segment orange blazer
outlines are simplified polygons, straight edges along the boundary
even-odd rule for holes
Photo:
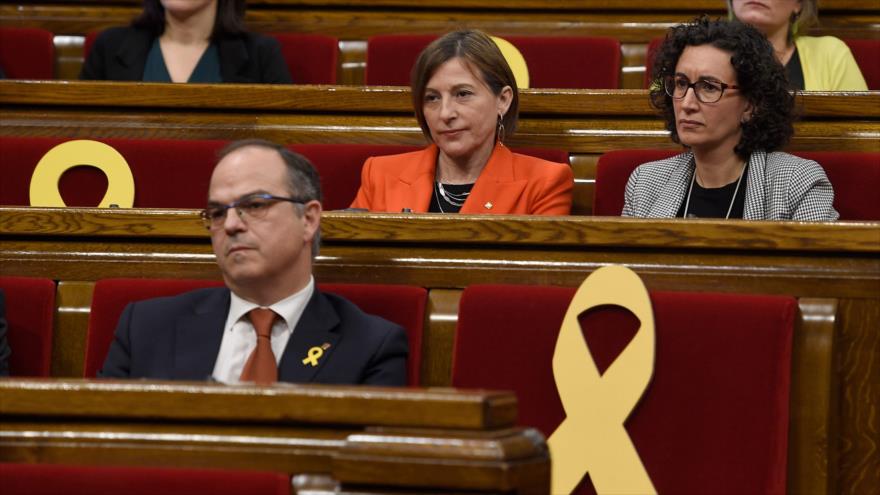
[[[464,214],[514,214],[569,215],[571,208],[573,184],[573,173],[568,165],[511,152],[507,147],[499,144],[495,148],[487,164],[478,178],[460,211]],[[362,169],[360,188],[351,208],[365,208],[371,211],[400,213],[404,208],[416,212],[427,212],[433,194],[436,164],[438,152],[437,146],[433,144],[423,150],[395,155],[368,158]]]

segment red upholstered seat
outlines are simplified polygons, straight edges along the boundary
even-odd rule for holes
[[[874,199],[875,193],[880,187],[880,152],[818,152],[794,151],[795,155],[815,161],[823,167],[834,189],[835,194],[834,206],[840,214],[840,220],[880,220],[880,203]],[[680,152],[669,150],[619,150],[604,153],[598,161],[596,175],[596,185],[593,207],[593,215],[620,215],[624,202],[625,185],[633,170],[641,164],[670,157]]]
[[[530,88],[618,88],[620,68],[620,44],[616,39],[607,38],[532,36],[501,36],[520,50],[529,68]],[[411,69],[422,50],[435,39],[437,35],[378,35],[369,38],[367,47],[365,81],[369,85],[409,85]]]
[[[869,90],[880,90],[880,39],[848,39],[844,40],[854,56],[865,79]]]
[[[0,65],[6,77],[12,79],[52,79],[54,75],[55,56],[54,39],[54,34],[44,29],[34,28],[0,27]]]
[[[95,284],[87,335],[84,377],[94,377],[100,369],[108,352],[120,316],[128,303],[158,297],[169,296],[200,288],[222,286],[222,281],[215,280],[159,279],[102,279]],[[321,290],[338,294],[350,300],[364,311],[384,318],[400,325],[406,329],[410,348],[408,367],[410,385],[418,385],[419,373],[421,362],[421,346],[427,296],[427,291],[422,287],[366,284],[320,284]]]
[[[338,54],[338,41],[335,37],[319,34],[298,34],[276,33],[271,36],[277,39],[281,46],[281,50],[286,62],[294,84],[336,84],[336,77]]]
[[[368,157],[409,152],[421,148],[417,146],[390,145],[353,144],[296,144],[289,147],[306,157],[314,164],[320,175],[324,197],[323,206],[325,210],[334,210],[348,208],[355,197],[360,186],[361,171],[364,163]]]
[[[12,352],[10,357],[9,368],[11,376],[33,376],[46,377],[50,375],[56,286],[52,280],[43,278],[11,277],[0,277],[0,286],[5,296],[5,316],[8,327],[7,339]]]
[[[663,37],[656,37],[649,41],[646,50],[646,61],[645,65],[644,88],[648,89],[651,85],[651,80],[655,57],[660,46],[665,38]]]
[[[50,494],[87,495],[153,495],[157,494],[176,495],[207,493],[218,495],[256,494],[267,495],[287,495],[291,492],[289,475],[283,473],[252,471],[240,471],[213,469],[190,469],[153,467],[83,466],[48,464],[23,464],[1,463],[0,468],[0,482],[4,495],[46,495]]]
[[[321,290],[339,295],[353,302],[364,312],[382,317],[401,326],[406,330],[409,348],[407,363],[408,385],[417,387],[420,383],[420,373],[423,333],[427,300],[427,290],[421,287],[398,285],[355,284],[319,284]]]
[[[651,294],[656,327],[655,366],[652,381],[624,424],[658,493],[784,493],[786,485],[787,443],[791,340],[798,305],[792,297],[696,293],[656,293]],[[551,364],[557,336],[575,288],[530,286],[469,286],[462,295],[454,350],[452,382],[454,386],[515,390],[519,400],[519,424],[535,427],[549,438],[565,417],[556,387]],[[633,314],[616,306],[601,306],[580,316],[591,354],[601,374],[633,337],[639,324]],[[592,485],[584,478],[577,493],[592,493]],[[591,448],[589,439],[584,440],[583,449]]]
[[[160,140],[96,138],[120,152],[130,166],[135,182],[135,208],[203,208],[206,202],[210,175],[217,160],[217,152],[225,145],[226,141],[200,140]],[[0,204],[11,205],[30,205],[29,188],[34,169],[45,153],[55,146],[70,139],[66,138],[13,137],[0,137],[0,160],[4,173],[4,179],[0,183]],[[93,167],[76,167],[63,175],[60,184],[62,197],[68,206],[97,206],[106,191],[107,180],[103,172]]]
[[[593,200],[593,215],[600,216],[620,216],[624,205],[624,193],[626,184],[632,172],[638,165],[652,161],[663,159],[678,154],[681,150],[619,150],[607,152],[601,155],[597,163],[595,188]]]
[[[222,286],[223,282],[219,280],[159,279],[104,279],[96,282],[93,293],[88,326],[84,364],[84,377],[89,378],[95,377],[102,366],[113,339],[114,333],[120,317],[126,306],[131,302],[160,297],[171,296],[200,288]]]

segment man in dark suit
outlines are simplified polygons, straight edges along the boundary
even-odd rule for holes
[[[407,348],[405,330],[379,317],[368,315],[343,298],[318,291],[312,276],[312,260],[317,248],[322,207],[319,178],[308,160],[272,142],[249,140],[232,143],[223,152],[210,180],[208,205],[202,215],[212,239],[212,244],[226,287],[197,290],[177,296],[132,303],[122,313],[113,342],[99,376],[189,380],[214,379],[223,382],[250,381],[267,384],[276,381],[348,384],[405,385]]]

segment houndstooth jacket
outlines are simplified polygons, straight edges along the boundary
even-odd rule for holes
[[[774,220],[829,221],[838,219],[839,215],[832,205],[834,194],[832,186],[819,163],[785,153],[756,151],[750,156],[743,218],[749,220]],[[695,164],[692,152],[688,151],[671,158],[642,164],[631,175],[626,186],[623,216],[651,218],[674,218],[687,194]]]

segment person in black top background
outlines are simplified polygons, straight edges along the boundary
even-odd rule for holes
[[[259,83],[292,83],[291,78],[277,41],[273,38],[247,32],[244,24],[245,0],[144,0],[144,11],[129,26],[108,29],[99,35],[87,57],[79,78],[87,80]]]

